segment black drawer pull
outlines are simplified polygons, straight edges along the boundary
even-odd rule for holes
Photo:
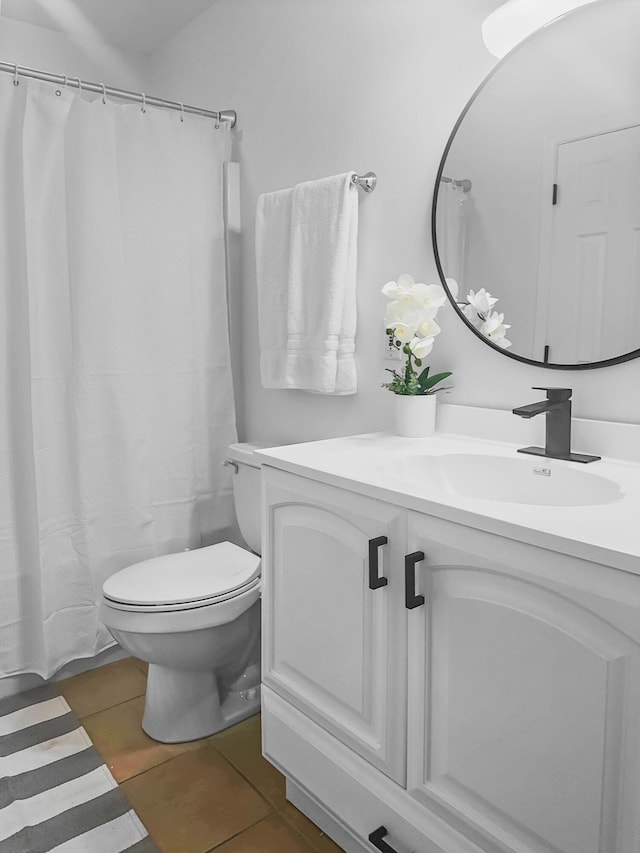
[[[381,826],[369,834],[368,839],[375,848],[383,853],[399,853],[393,847],[383,840],[388,834],[387,829],[383,826]]]
[[[415,594],[415,572],[416,564],[425,559],[425,554],[421,551],[417,551],[405,556],[405,605],[407,609],[413,609],[424,604],[425,600],[424,596]]]
[[[387,544],[388,540],[386,536],[382,536],[369,540],[368,546],[369,572],[369,587],[373,590],[386,586],[388,582],[387,578],[379,575],[379,565],[378,561],[379,547]]]

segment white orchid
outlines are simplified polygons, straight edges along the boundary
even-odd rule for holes
[[[470,290],[467,296],[467,302],[476,310],[478,314],[487,315],[498,301],[498,299],[494,297],[483,288],[482,288],[476,293],[472,290]]]
[[[421,321],[423,322],[418,323],[416,331],[419,336],[432,338],[440,334],[442,328],[432,319],[428,318]]]
[[[499,300],[491,295],[484,287],[476,292],[470,290],[466,298],[466,303],[458,303],[464,316],[474,328],[496,345],[506,349],[513,343],[506,338],[506,330],[512,327],[504,322],[504,314],[496,312],[493,308]]]
[[[407,274],[403,274],[395,281],[387,282],[382,289],[383,294],[395,302],[406,305],[407,307],[421,309],[431,307],[434,311],[433,317],[439,308],[446,303],[446,295],[444,289],[439,285],[427,285],[423,283],[417,283],[413,277]]]
[[[506,349],[511,346],[511,342],[505,337],[507,329],[512,327],[508,324],[504,324],[504,313],[490,312],[486,319],[480,328],[481,333],[496,345]]]
[[[416,283],[414,278],[408,274],[404,274],[399,277],[397,281],[390,281],[385,284],[382,289],[382,293],[389,298],[393,300],[399,300],[403,301],[408,297],[413,298],[421,289],[422,285]]]
[[[413,277],[404,273],[395,281],[386,282],[381,292],[391,300],[386,307],[384,318],[385,330],[393,335],[394,343],[407,357],[403,374],[391,370],[394,379],[383,386],[400,395],[422,395],[434,393],[434,386],[451,374],[449,372],[429,377],[429,367],[424,367],[418,374],[413,366],[422,368],[422,359],[429,355],[433,347],[435,337],[441,332],[440,326],[434,321],[438,311],[446,302],[446,294],[442,286],[417,283]]]
[[[475,328],[479,329],[484,321],[482,316],[480,316],[474,306],[470,304],[464,304],[462,308],[462,312],[467,319]]]
[[[395,300],[387,305],[384,318],[385,328],[393,328],[400,323],[415,329],[418,325],[424,319],[423,314],[419,309],[408,303]]]
[[[446,304],[447,298],[444,288],[440,285],[418,285],[419,288],[418,295],[422,302],[422,307],[427,308],[431,307],[437,309]]]
[[[404,344],[412,340],[415,334],[415,327],[414,325],[398,322],[392,327],[394,338]]]
[[[415,358],[422,360],[424,358],[429,355],[433,347],[434,341],[434,337],[428,337],[422,338],[414,337],[409,341],[408,346]]]

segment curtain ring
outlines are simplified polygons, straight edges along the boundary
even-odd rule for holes
[[[184,122],[184,105],[181,101],[180,103],[180,108],[181,112],[180,121],[183,122]]]
[[[220,127],[220,114],[218,111],[216,114],[216,121],[215,128],[217,131]]]
[[[64,84],[63,82],[63,84],[65,88],[68,88],[68,77],[67,75],[63,75]]]
[[[101,85],[100,83],[102,90],[102,101],[103,105],[107,105],[106,94],[106,88],[104,83],[102,83]]]
[[[20,82],[19,77],[19,72],[18,68],[19,68],[17,64],[14,65],[13,85],[15,86],[19,86]]]
[[[141,93],[142,103],[141,112],[146,114],[146,96],[144,92]]]

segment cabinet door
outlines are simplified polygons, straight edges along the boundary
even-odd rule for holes
[[[408,636],[409,651],[408,786],[411,795],[442,816],[490,853],[630,853],[639,849],[640,661],[639,630],[640,578],[415,513],[408,514],[409,549],[424,552],[425,559],[417,568],[416,586],[426,602],[409,613]]]
[[[406,621],[401,603],[402,589],[401,563],[406,532],[406,512],[382,502],[264,466],[263,471],[263,504],[265,513],[263,531],[263,679],[266,684],[393,779],[404,784],[406,736]],[[378,561],[377,575],[387,583],[370,578],[370,547],[373,564]]]

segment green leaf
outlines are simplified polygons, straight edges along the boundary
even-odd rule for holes
[[[424,395],[427,391],[427,385],[430,367],[428,366],[418,375],[419,394]]]
[[[418,380],[421,386],[425,383],[429,374],[430,367],[428,366],[418,375]]]
[[[434,387],[436,384],[442,381],[452,375],[452,372],[442,372],[444,373],[437,374],[428,378],[426,378],[424,383],[421,382],[421,387],[423,387],[425,391],[427,391]]]

